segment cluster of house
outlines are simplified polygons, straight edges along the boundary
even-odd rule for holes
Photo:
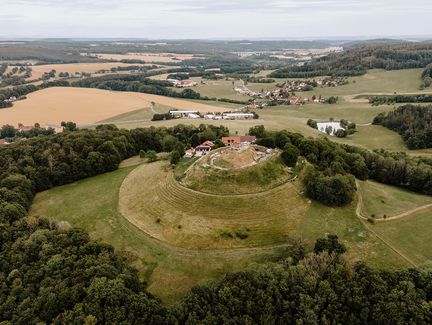
[[[206,141],[194,148],[187,149],[184,156],[186,158],[201,157],[207,155],[215,147],[215,143],[212,141]],[[233,137],[222,137],[221,139],[222,143],[226,146],[245,145],[249,145],[256,142],[256,136],[235,136]]]
[[[240,94],[247,95],[251,97],[269,100],[281,104],[297,105],[325,103],[327,99],[322,97],[309,99],[310,98],[303,98],[293,95],[293,92],[298,91],[305,91],[312,90],[313,88],[318,86],[333,87],[346,84],[348,81],[344,78],[324,78],[324,79],[300,81],[298,80],[290,81],[286,81],[283,86],[272,90],[264,90],[260,92],[250,90],[246,86],[236,87],[235,86],[234,91]],[[265,108],[268,104],[264,102],[259,103],[253,102],[246,107],[249,108]]]
[[[165,80],[169,82],[175,87],[181,88],[194,87],[198,85],[198,83],[194,81],[189,79],[187,80],[168,79],[167,79]]]
[[[189,110],[173,110],[169,111],[170,115],[174,118],[179,118],[198,119],[203,118],[209,120],[226,120],[249,119],[253,119],[255,115],[254,113],[245,113],[241,112],[229,113],[209,113],[202,115],[197,111]]]

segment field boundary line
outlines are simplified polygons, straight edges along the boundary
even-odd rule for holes
[[[358,200],[356,210],[356,214],[357,216],[368,231],[369,231],[385,244],[388,247],[401,257],[413,267],[417,267],[417,264],[414,262],[380,235],[374,230],[373,230],[371,226],[367,224],[368,222],[368,218],[364,217],[361,213],[361,209],[363,201],[363,197],[362,197],[358,181],[356,179],[356,183],[358,190]]]

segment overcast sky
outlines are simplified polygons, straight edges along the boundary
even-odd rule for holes
[[[247,0],[0,0],[0,37],[12,38],[17,37],[117,37],[150,38],[294,38],[364,36],[432,35],[432,0]]]

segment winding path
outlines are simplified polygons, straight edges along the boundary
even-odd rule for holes
[[[362,214],[363,198],[360,190],[358,190],[358,199],[356,210],[356,214],[357,216],[365,227],[367,229],[372,233],[387,246],[412,266],[417,268],[417,264],[398,249],[388,241],[376,232],[368,222],[368,218]],[[385,220],[375,220],[381,222],[385,222],[403,218],[413,214],[414,213],[432,207],[432,203],[424,206],[418,207],[408,211],[404,212],[393,217],[388,218]],[[356,179],[356,184],[358,189],[360,188],[358,181]]]

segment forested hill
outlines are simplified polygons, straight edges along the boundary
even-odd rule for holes
[[[425,67],[432,62],[432,43],[410,43],[406,42],[397,44],[368,44],[353,48],[348,49],[341,53],[336,53],[320,58],[311,61],[302,66],[295,66],[277,70],[270,74],[269,77],[282,78],[304,78],[329,75],[334,76],[351,76],[362,75],[369,69],[378,69],[395,70],[413,68],[421,68]]]

